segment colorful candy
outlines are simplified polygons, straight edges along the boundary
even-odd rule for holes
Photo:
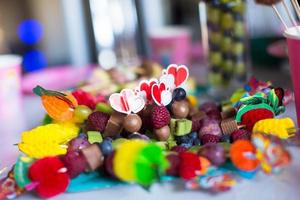
[[[261,132],[266,134],[270,134],[278,137],[282,139],[286,139],[293,136],[295,131],[295,125],[292,119],[290,118],[284,118],[280,119],[267,119],[256,122],[253,128],[253,132]]]

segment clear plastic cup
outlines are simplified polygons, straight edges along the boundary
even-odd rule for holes
[[[297,115],[298,126],[300,126],[300,26],[296,27],[292,27],[288,29],[284,32],[284,36],[286,37],[288,46],[288,52],[290,67],[290,69],[293,85],[295,99],[295,103]]]
[[[2,115],[7,113],[11,104],[12,104],[20,99],[20,90],[21,64],[22,60],[20,56],[14,55],[0,55],[0,114]]]

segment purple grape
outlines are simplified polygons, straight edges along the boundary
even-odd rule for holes
[[[139,139],[146,140],[146,141],[150,140],[148,136],[138,133],[133,133],[129,135],[128,138],[129,139]]]
[[[226,154],[225,150],[222,145],[214,143],[207,143],[198,151],[198,155],[207,158],[213,165],[218,166],[219,166],[225,163],[226,159]]]
[[[206,134],[209,134],[219,136],[221,137],[222,135],[222,131],[220,127],[219,122],[217,120],[209,119],[204,119],[203,122],[203,124],[199,131],[200,137],[201,137]]]
[[[179,174],[180,159],[178,155],[179,154],[175,154],[173,153],[168,155],[166,156],[168,157],[166,157],[169,162],[170,165],[166,172],[167,175],[172,176],[178,176]]]
[[[207,102],[203,103],[200,107],[200,110],[205,111],[203,112],[208,113],[212,111],[219,111],[218,106],[217,107],[216,103],[212,102]]]
[[[77,151],[86,147],[90,145],[90,144],[87,139],[86,137],[80,137],[82,136],[75,138],[69,141],[68,150],[67,148],[68,153],[70,151]]]

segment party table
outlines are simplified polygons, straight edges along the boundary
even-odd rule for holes
[[[292,164],[284,172],[278,175],[269,176],[259,173],[255,178],[250,180],[244,179],[240,179],[238,184],[232,190],[228,192],[217,194],[212,194],[202,191],[190,191],[184,190],[183,182],[175,181],[171,184],[167,183],[156,184],[151,187],[149,192],[136,185],[126,185],[96,190],[87,192],[75,193],[66,193],[53,198],[66,200],[71,199],[105,199],[134,200],[167,199],[165,200],[188,199],[239,200],[250,200],[254,199],[267,200],[284,200],[282,199],[296,200],[300,200],[300,148],[294,147],[288,147],[293,157]],[[6,109],[12,111],[0,115],[0,169],[7,166],[9,169],[15,161],[19,153],[18,149],[15,145],[20,139],[21,132],[37,125],[43,119],[43,110],[38,97],[30,96],[26,96],[20,101],[10,102],[10,106]],[[293,104],[287,107],[287,111],[284,115],[289,116],[295,119],[295,109]],[[39,199],[29,192],[27,195],[23,195],[18,199]]]

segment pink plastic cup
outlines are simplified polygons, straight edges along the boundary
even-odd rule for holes
[[[157,29],[151,31],[149,35],[151,51],[151,58],[156,61],[164,65],[167,65],[173,63],[182,64],[186,64],[189,62],[189,58],[191,46],[191,34],[189,30],[183,27],[179,27],[173,26],[175,27],[164,27]]]
[[[284,33],[284,35],[287,39],[288,49],[288,53],[290,65],[290,69],[293,85],[294,90],[295,102],[297,116],[298,126],[300,126],[300,31],[300,27],[294,27],[287,29]]]

